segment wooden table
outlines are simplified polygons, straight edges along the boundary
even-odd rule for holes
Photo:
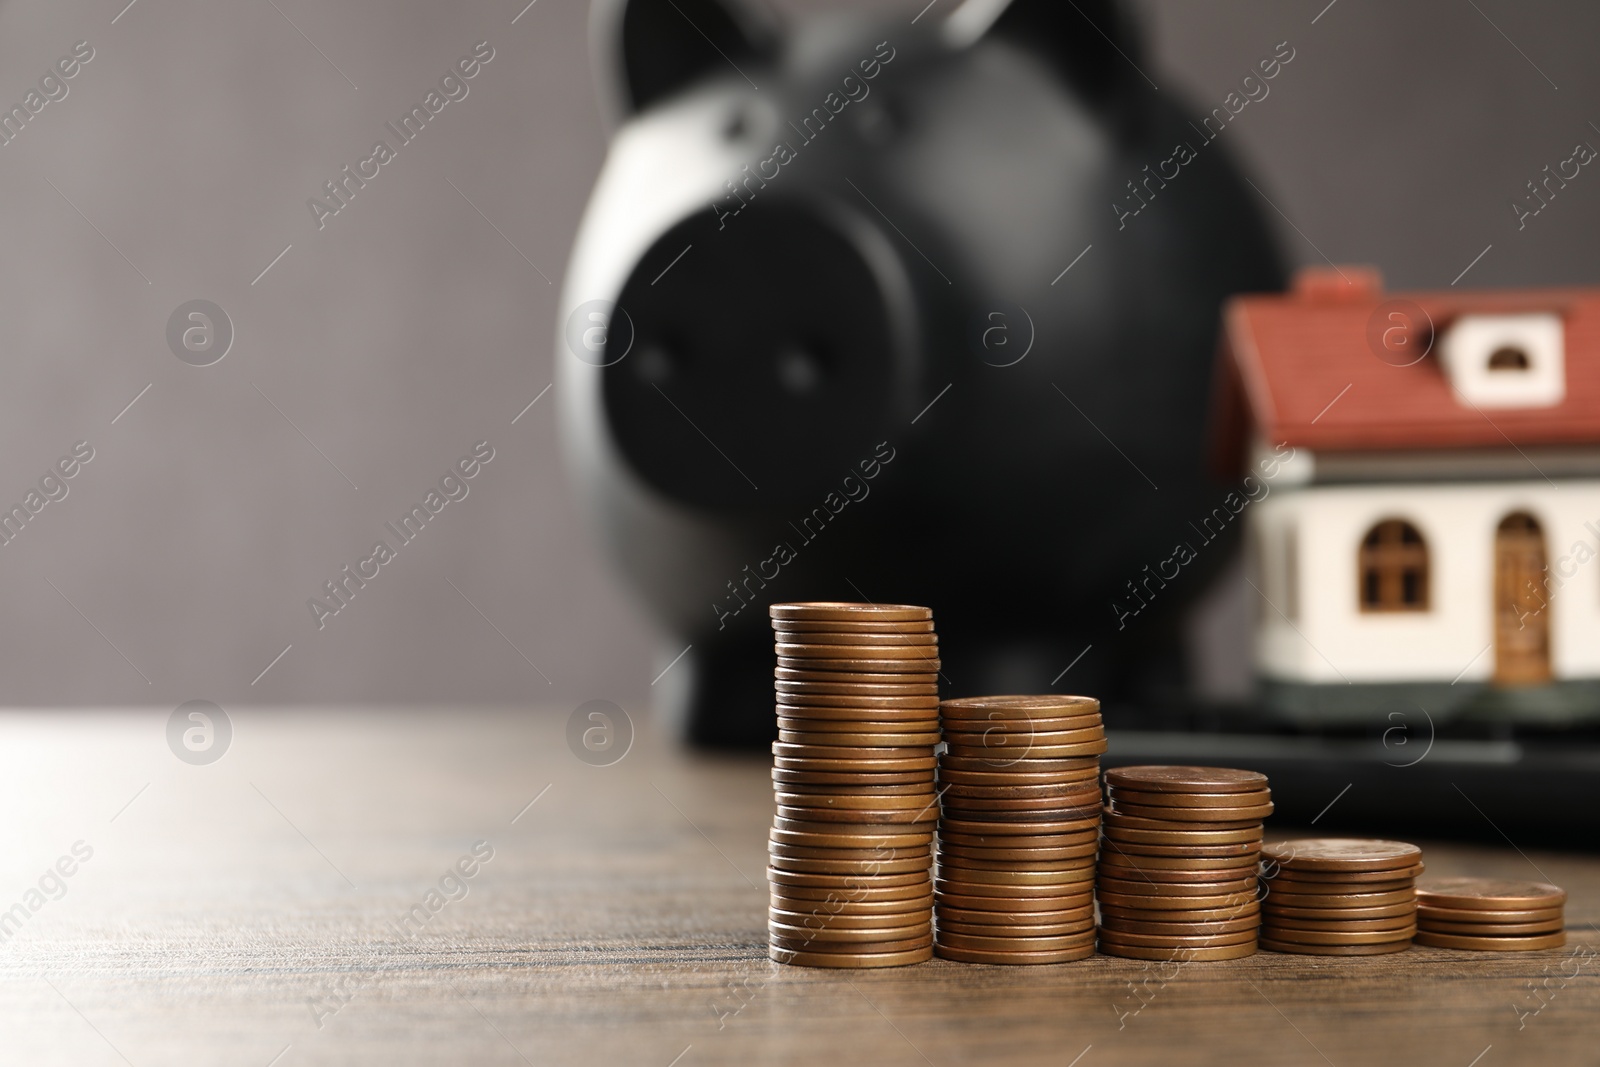
[[[830,972],[774,965],[765,958],[764,846],[772,809],[765,760],[693,756],[643,735],[617,765],[588,767],[567,748],[565,714],[377,711],[235,711],[231,747],[216,764],[191,767],[167,749],[165,709],[100,713],[0,713],[0,785],[8,846],[0,857],[0,904],[16,929],[0,933],[0,1062],[24,1064],[629,1064],[688,1067],[709,1063],[896,1064],[1425,1064],[1592,1063],[1600,1059],[1600,861],[1592,856],[1425,843],[1430,872],[1547,876],[1570,889],[1568,949],[1532,954],[1468,954],[1418,948],[1399,956],[1346,960],[1269,954],[1179,969],[1100,957],[1065,966],[1005,969],[937,962],[889,972]],[[446,881],[431,913],[426,895],[463,856],[472,878]],[[65,855],[71,877],[45,875]]]

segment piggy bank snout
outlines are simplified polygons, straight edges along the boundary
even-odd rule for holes
[[[890,284],[852,236],[804,206],[770,202],[751,206],[734,218],[693,217],[668,230],[634,266],[618,302],[632,326],[627,355],[604,368],[603,405],[612,438],[636,474],[657,491],[684,504],[717,510],[762,511],[827,488],[879,441],[905,374],[902,329],[897,329]]]

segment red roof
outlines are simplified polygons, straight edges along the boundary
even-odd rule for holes
[[[1238,296],[1225,306],[1216,418],[1220,458],[1234,466],[1252,430],[1271,445],[1282,442],[1316,451],[1428,450],[1600,444],[1600,288],[1384,293],[1377,272],[1369,267],[1302,270],[1290,293]],[[1556,312],[1564,318],[1566,395],[1556,406],[1479,410],[1455,396],[1436,350],[1408,367],[1400,357],[1380,358],[1381,341],[1369,342],[1369,331],[1379,338],[1388,319],[1382,304],[1405,299],[1424,311],[1436,334],[1461,313]],[[1424,324],[1415,351],[1430,347]]]

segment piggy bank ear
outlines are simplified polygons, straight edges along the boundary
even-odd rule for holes
[[[1092,104],[1106,104],[1116,99],[1120,90],[1132,83],[1152,89],[1140,70],[1143,65],[1141,41],[1126,3],[1119,0],[968,0],[947,18],[944,31],[951,43],[966,46],[985,38],[1001,38],[1041,55]]]
[[[739,77],[741,71],[774,51],[778,35],[775,21],[768,11],[734,0],[594,0],[591,12],[591,45],[603,108],[613,125],[706,75],[720,71]]]

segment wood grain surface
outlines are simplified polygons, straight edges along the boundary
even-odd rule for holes
[[[235,712],[230,750],[208,767],[181,763],[166,746],[167,711],[0,713],[0,784],[7,844],[0,859],[0,943],[0,1062],[24,1064],[640,1064],[910,1064],[1440,1064],[1456,1067],[1600,1062],[1600,860],[1592,855],[1423,842],[1430,873],[1548,878],[1570,890],[1568,948],[1521,955],[1418,949],[1390,957],[1340,959],[1271,955],[1177,968],[1101,957],[1051,968],[996,968],[940,962],[885,972],[831,972],[778,966],[765,959],[764,848],[772,808],[765,760],[695,756],[641,734],[620,763],[588,767],[568,750],[566,713],[371,710]],[[464,856],[473,877],[448,880],[430,912],[427,895]],[[1402,811],[1389,834],[1407,837]]]

